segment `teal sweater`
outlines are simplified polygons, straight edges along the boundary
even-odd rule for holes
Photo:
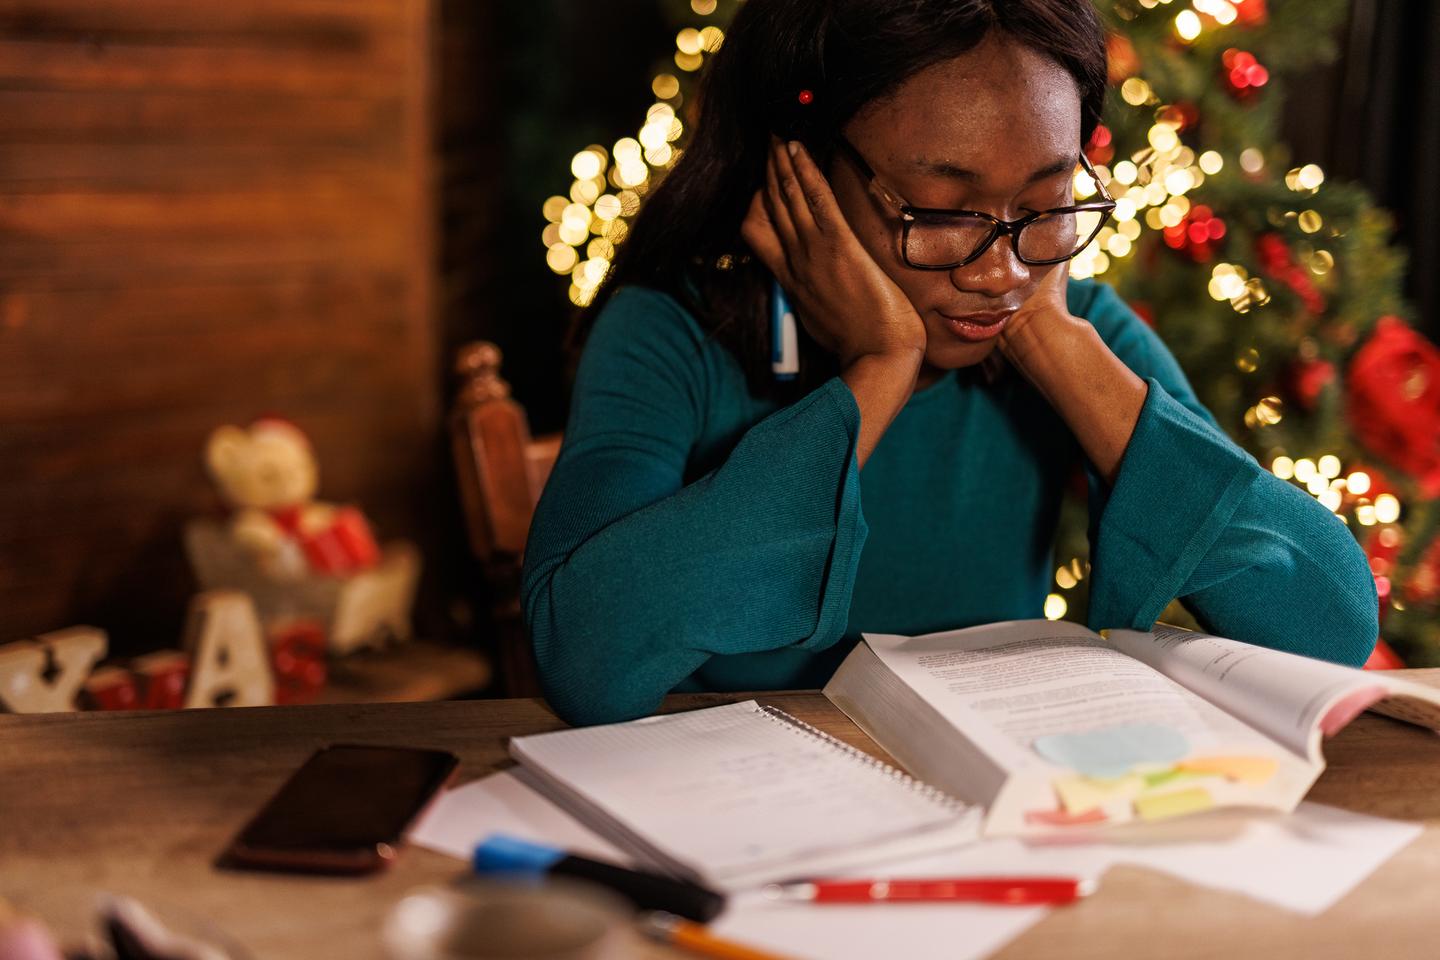
[[[1366,559],[1343,523],[1306,493],[1270,474],[1226,437],[1199,402],[1167,348],[1107,284],[1070,280],[1067,308],[1092,323],[1114,353],[1149,384],[1148,396],[1112,489],[1096,477],[1067,427],[1036,390],[1012,370],[991,384],[953,370],[911,397],[859,472],[855,455],[860,410],[838,376],[783,409],[751,396],[735,356],[708,336],[675,298],[645,287],[622,287],[600,313],[581,357],[564,444],[534,516],[522,580],[522,604],[547,697],[564,720],[581,725],[651,714],[668,691],[810,688],[822,685],[864,631],[912,634],[1041,615],[1053,570],[1052,549],[1064,481],[1078,462],[1090,472],[1091,626],[1146,629],[1177,596],[1208,630],[1228,637],[1350,664],[1364,662],[1377,637],[1377,598]]]

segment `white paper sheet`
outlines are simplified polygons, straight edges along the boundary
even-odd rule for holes
[[[469,862],[476,845],[490,833],[503,833],[534,842],[548,843],[579,855],[629,865],[630,857],[558,808],[518,779],[512,772],[506,771],[476,780],[446,791],[436,798],[408,834],[411,842]]]
[[[1422,832],[1422,825],[1374,817],[1303,801],[1293,814],[1249,813],[1240,818],[1242,828],[1234,837],[1219,841],[1174,842],[1152,845],[1105,844],[1108,861],[1152,868],[1198,885],[1237,892],[1302,914],[1318,915],[1333,905]]]
[[[1004,874],[1045,874],[1096,877],[1114,863],[1153,868],[1199,885],[1238,892],[1292,911],[1314,915],[1330,907],[1421,832],[1419,825],[1383,819],[1304,802],[1292,815],[1222,813],[1155,830],[1156,825],[1132,828],[1129,842],[1041,845],[1013,839],[987,840],[960,850],[894,863],[862,875],[924,876]],[[997,950],[1048,914],[1046,909],[953,904],[849,907],[767,903],[754,896],[738,896],[711,927],[722,936],[795,956],[847,960],[901,954],[923,960],[977,960]],[[628,862],[624,855],[507,772],[468,783],[441,796],[410,833],[411,842],[467,860],[476,842],[491,832],[503,832],[616,862]]]

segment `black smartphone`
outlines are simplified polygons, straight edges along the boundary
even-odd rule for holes
[[[316,751],[288,780],[240,832],[216,863],[222,867],[339,874],[369,873],[385,866],[398,854],[405,830],[452,775],[459,759],[447,751],[383,746],[331,745]]]

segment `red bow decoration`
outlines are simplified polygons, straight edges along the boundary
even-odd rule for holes
[[[1373,334],[1352,359],[1347,380],[1347,414],[1358,437],[1369,448],[1415,478],[1425,498],[1440,496],[1440,350],[1396,316],[1380,317]]]

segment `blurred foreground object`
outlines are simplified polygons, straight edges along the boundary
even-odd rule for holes
[[[19,913],[4,900],[0,898],[0,960],[62,960],[62,953],[46,926],[38,920]]]

